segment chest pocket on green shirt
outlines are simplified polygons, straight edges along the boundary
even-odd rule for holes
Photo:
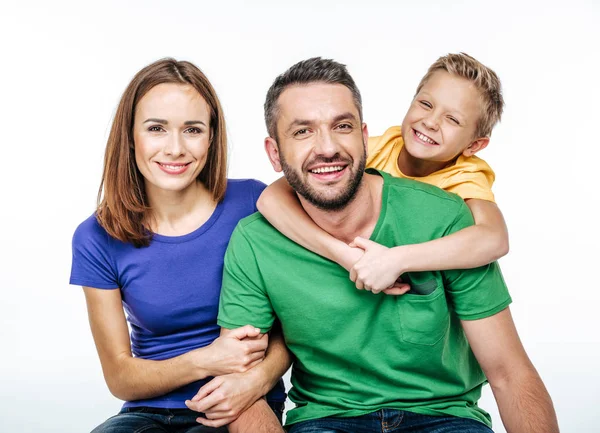
[[[407,294],[400,296],[397,303],[399,314],[399,318],[402,336],[402,340],[409,343],[423,345],[435,345],[446,333],[449,326],[449,314],[447,302],[443,288],[440,282],[435,279],[431,279],[421,283],[411,282],[411,289]]]

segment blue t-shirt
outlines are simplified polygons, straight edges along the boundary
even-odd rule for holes
[[[225,197],[217,206],[210,218],[197,230],[182,236],[164,236],[155,234],[148,247],[138,248],[110,237],[93,214],[75,230],[72,247],[73,256],[70,284],[102,289],[120,289],[131,332],[131,346],[133,356],[151,360],[165,360],[211,344],[219,335],[221,329],[217,324],[218,305],[221,288],[224,256],[232,232],[239,220],[256,212],[256,202],[265,185],[255,180],[228,180]],[[126,402],[124,407],[146,406],[168,408],[186,408],[184,401],[193,397],[210,378],[191,383],[160,397]],[[269,400],[284,402],[286,397],[282,380],[268,395]]]

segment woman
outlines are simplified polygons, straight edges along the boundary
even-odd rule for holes
[[[108,387],[115,396],[126,401],[120,413],[96,428],[93,432],[172,431],[228,431],[199,425],[195,420],[200,414],[185,407],[200,407],[189,402],[211,376],[230,375],[228,380],[240,379],[233,399],[210,398],[210,407],[204,407],[203,423],[214,427],[231,421],[273,387],[267,398],[280,419],[285,395],[280,377],[286,367],[280,337],[275,350],[273,341],[265,359],[268,338],[249,325],[220,336],[217,316],[224,254],[232,231],[239,220],[256,211],[255,203],[265,185],[253,180],[226,180],[226,129],[221,107],[215,91],[204,74],[190,62],[163,59],[145,67],[134,77],[121,98],[108,140],[97,211],[79,226],[74,235],[71,284],[83,286],[92,331]]]

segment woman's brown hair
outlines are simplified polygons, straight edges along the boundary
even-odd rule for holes
[[[208,104],[210,112],[210,127],[212,136],[206,163],[196,180],[203,183],[212,194],[214,200],[220,202],[224,196],[226,187],[227,145],[225,122],[220,102],[213,87],[202,71],[190,62],[165,58],[150,64],[137,73],[123,93],[116,112],[108,140],[105,154],[103,174],[98,196],[97,218],[102,227],[114,238],[124,242],[130,242],[137,247],[149,246],[152,235],[144,225],[150,211],[145,190],[144,178],[138,169],[135,159],[133,135],[134,115],[137,104],[146,93],[158,84],[171,83],[190,85],[195,88]]]

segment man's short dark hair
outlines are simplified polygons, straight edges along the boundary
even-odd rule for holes
[[[269,89],[264,106],[265,119],[266,125],[269,135],[277,140],[277,131],[276,127],[278,115],[278,106],[277,102],[279,97],[286,88],[293,85],[303,85],[313,83],[341,84],[348,88],[352,93],[355,105],[359,113],[360,120],[362,123],[362,101],[360,93],[354,81],[348,72],[346,66],[331,59],[323,59],[320,57],[314,57],[297,63],[282,74],[277,77]]]

